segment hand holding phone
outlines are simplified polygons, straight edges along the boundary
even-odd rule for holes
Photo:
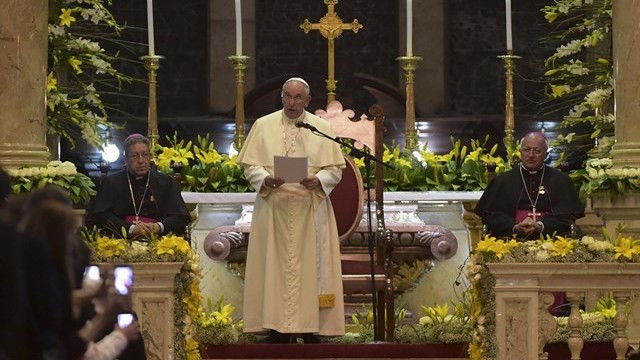
[[[129,313],[119,313],[117,317],[117,323],[120,328],[125,328],[129,326],[133,322],[134,318],[133,314]]]
[[[133,284],[133,269],[129,266],[116,266],[114,269],[114,288],[116,293],[120,295],[127,295],[129,292],[129,290]]]
[[[100,268],[99,266],[95,265],[92,265],[85,267],[84,277],[90,280],[93,280],[98,281],[101,279]]]

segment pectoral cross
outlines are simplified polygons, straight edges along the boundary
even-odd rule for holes
[[[328,8],[328,12],[320,19],[319,23],[312,23],[307,19],[299,26],[306,34],[311,30],[319,30],[322,36],[328,39],[328,76],[326,89],[328,90],[327,96],[328,96],[327,102],[335,101],[335,91],[337,87],[337,82],[334,78],[334,59],[335,47],[334,40],[341,35],[343,30],[352,30],[355,34],[364,26],[355,19],[350,23],[343,23],[339,16],[334,12],[334,8],[339,0],[323,0]]]
[[[537,216],[541,216],[543,214],[539,212],[536,212],[536,208],[534,207],[533,206],[532,212],[527,214],[528,217],[532,217],[532,218],[534,222],[537,221]]]

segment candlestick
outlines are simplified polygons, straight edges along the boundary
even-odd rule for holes
[[[141,56],[141,58],[145,63],[145,67],[148,71],[149,96],[148,105],[148,137],[151,143],[151,150],[155,157],[155,148],[158,143],[158,126],[157,103],[157,81],[156,74],[160,66],[160,60],[164,58],[164,57],[157,55]]]
[[[235,4],[236,26],[236,56],[241,56],[242,54],[242,27],[241,4],[241,0],[235,0]]]
[[[413,56],[412,47],[412,0],[407,0],[407,10],[406,8],[407,16],[407,31],[406,36],[407,46],[406,44],[407,52],[407,57],[411,57]]]
[[[512,23],[511,4],[511,0],[505,0],[506,16],[506,39],[507,51],[509,51],[513,50],[512,35]]]
[[[236,76],[236,96],[235,119],[235,125],[236,127],[234,137],[234,148],[238,151],[240,151],[244,143],[245,139],[244,122],[245,124],[244,105],[244,74],[246,69],[246,65],[249,58],[248,56],[231,56],[227,58],[231,60]]]
[[[515,72],[515,60],[520,59],[520,56],[513,55],[513,51],[509,50],[506,55],[498,56],[504,61],[505,71],[505,80],[506,84],[505,91],[505,134],[504,143],[507,150],[507,154],[513,156],[516,151],[515,143],[516,144],[514,135],[515,131],[514,100],[513,79]],[[519,160],[515,156],[507,160],[514,166]]]
[[[147,0],[147,9],[148,31],[148,39],[149,53],[150,57],[155,55],[154,38],[153,13],[153,0]]]
[[[418,62],[422,60],[422,57],[410,56],[406,57],[398,57],[396,60],[400,61],[401,67],[405,72],[406,84],[406,129],[405,148],[409,149],[416,150],[418,146],[418,134],[415,123],[414,79],[414,75]]]

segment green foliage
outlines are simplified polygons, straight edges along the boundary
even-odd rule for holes
[[[196,192],[249,192],[254,190],[244,176],[244,169],[237,161],[237,155],[220,154],[215,148],[209,134],[202,136],[198,135],[196,145],[190,141],[185,144],[184,140],[178,140],[176,132],[171,139],[167,136],[170,146],[166,147],[160,146],[156,149],[158,166],[159,170],[171,175],[174,171],[172,166],[177,163],[183,164],[181,190]]]
[[[496,173],[500,173],[510,168],[509,164],[496,155],[498,144],[489,149],[485,148],[488,141],[488,135],[483,141],[477,140],[471,140],[471,152],[467,147],[462,145],[460,140],[451,137],[452,149],[448,154],[438,155],[427,150],[426,145],[412,153],[406,149],[401,150],[398,144],[391,149],[385,145],[382,161],[391,165],[394,169],[385,168],[384,175],[384,190],[389,191],[476,191],[483,190],[488,183],[487,174],[487,166],[490,162],[496,165]],[[364,168],[364,160],[356,157],[355,161],[365,179]],[[370,177],[373,181],[374,169]]]
[[[545,18],[553,28],[550,35],[542,40],[559,45],[555,53],[545,60],[546,71],[545,75],[547,83],[546,90],[549,100],[543,111],[549,113],[563,109],[570,109],[560,126],[571,133],[559,136],[551,144],[559,156],[558,163],[574,158],[581,158],[594,146],[595,140],[613,135],[614,118],[612,105],[613,95],[613,67],[611,45],[612,18],[611,13],[611,0],[578,1],[570,0],[557,0],[552,4],[544,7],[540,10],[545,14]]]
[[[100,136],[100,130],[118,127],[109,121],[109,110],[115,110],[101,100],[101,94],[115,94],[120,92],[122,84],[135,80],[115,69],[111,64],[120,58],[119,53],[111,54],[105,51],[101,43],[114,43],[123,48],[123,44],[117,39],[124,27],[117,23],[107,6],[111,4],[111,0],[49,0],[49,6],[47,100],[47,119],[48,131],[68,140],[73,147],[80,134],[90,145],[100,148],[105,144],[105,138]]]

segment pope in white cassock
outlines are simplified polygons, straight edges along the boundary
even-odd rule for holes
[[[310,124],[326,134],[333,136],[329,123],[304,110],[310,100],[310,88],[302,78],[291,78],[284,83],[281,94],[283,109],[255,120],[237,160],[245,167],[245,175],[257,192],[252,220],[246,267],[244,294],[244,332],[270,331],[286,334],[312,334],[334,336],[344,335],[344,312],[339,243],[336,223],[329,195],[340,180],[345,163],[339,146],[331,140],[315,135],[309,130],[294,125],[301,121]],[[298,183],[285,183],[283,179],[274,176],[274,156],[308,157],[308,177]]]

